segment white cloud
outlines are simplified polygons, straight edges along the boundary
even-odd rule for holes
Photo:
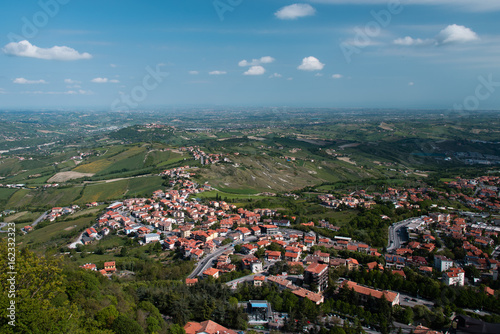
[[[477,41],[479,38],[477,34],[469,28],[456,24],[452,24],[441,30],[437,36],[433,39],[427,39],[413,38],[409,36],[402,38],[395,39],[392,44],[403,46],[414,46],[435,45],[435,46],[451,44],[460,44]]]
[[[408,85],[410,86],[414,86],[414,82],[409,82]]]
[[[302,64],[297,68],[300,70],[311,71],[315,71],[322,70],[326,64],[322,64],[317,58],[310,56],[311,57],[307,57],[302,60]]]
[[[244,75],[262,75],[264,74],[266,70],[261,66],[251,66],[245,73],[244,71]]]
[[[316,73],[315,76],[317,77],[321,77],[324,75],[321,73]]]
[[[78,90],[70,90],[68,91],[61,92],[55,91],[39,91],[23,92],[28,94],[47,95],[90,95],[94,93],[92,91]]]
[[[493,11],[500,10],[500,2],[497,0],[479,0],[481,1],[473,0],[412,0],[410,1],[402,1],[402,5],[408,6],[409,5],[447,5],[451,6],[455,9],[459,9],[469,11]],[[315,3],[338,4],[359,5],[363,4],[376,5],[387,5],[387,0],[309,0]]]
[[[332,77],[334,79],[339,79],[343,78],[343,75],[341,74],[333,74]]]
[[[96,83],[119,83],[120,81],[115,79],[111,79],[111,80],[107,78],[98,77],[93,79],[92,78],[91,82]]]
[[[66,79],[63,81],[67,84],[78,84],[82,82],[70,79]]]
[[[197,75],[200,73],[197,71],[189,71],[188,73],[191,75]]]
[[[409,36],[407,36],[403,38],[399,38],[393,41],[393,44],[404,46],[409,46],[428,45],[433,44],[436,42],[434,40],[430,39],[423,39],[417,38],[415,39]]]
[[[292,81],[293,79],[293,77],[291,77],[287,78],[288,81]]]
[[[256,66],[262,64],[266,64],[274,62],[275,60],[274,58],[269,56],[264,56],[266,57],[262,57],[259,59],[252,59],[252,61],[243,60],[238,63],[239,66],[241,67],[252,66]]]
[[[110,67],[115,68],[118,66],[115,64],[110,64]]]
[[[66,46],[55,46],[51,48],[40,48],[32,44],[26,40],[18,42],[12,42],[6,45],[2,50],[5,54],[13,56],[26,57],[49,60],[57,60],[68,61],[84,59],[89,59],[93,57],[88,53],[80,53],[74,49]]]
[[[77,91],[69,91],[65,93],[68,94],[76,94],[85,95],[89,95],[93,94],[93,92],[88,90],[87,91],[85,90],[81,90],[81,89]]]
[[[217,71],[213,71],[209,72],[209,75],[224,75],[228,73],[226,71],[222,71],[216,70]]]
[[[307,4],[302,4],[296,3],[298,4],[293,4],[282,8],[275,13],[276,17],[283,20],[291,20],[303,17],[315,15],[316,11],[311,5]]]
[[[28,80],[24,78],[17,78],[13,80],[13,83],[18,84],[46,84],[48,83],[44,80]]]
[[[363,48],[371,46],[376,46],[381,44],[380,42],[369,39],[350,39],[342,42],[343,44],[350,45],[356,47]]]
[[[263,56],[265,57],[261,57],[260,60],[262,64],[265,64],[274,62],[276,60],[273,57],[269,56]]]
[[[281,78],[282,76],[281,74],[277,73],[273,73],[273,74],[268,77],[271,78]]]
[[[7,92],[2,88],[0,88],[0,94],[7,94]]]
[[[477,34],[469,28],[457,24],[453,24],[448,26],[439,33],[436,38],[437,42],[442,45],[446,44],[465,43],[475,41],[480,39]]]

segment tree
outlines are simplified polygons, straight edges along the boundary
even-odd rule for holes
[[[144,334],[143,330],[137,321],[134,320],[124,315],[120,314],[115,320],[112,325],[112,330],[117,334]]]
[[[5,333],[23,332],[28,333],[67,333],[77,330],[81,314],[76,306],[63,299],[56,303],[56,298],[64,294],[64,278],[60,265],[60,261],[50,257],[39,256],[32,252],[25,249],[13,252],[7,250],[6,246],[3,242],[0,246],[0,292],[0,332]],[[6,309],[10,306],[10,299],[12,277],[15,281],[15,327],[8,324],[11,319],[7,317],[10,312]],[[15,276],[8,273],[12,271],[8,264],[12,259],[11,253],[15,253]]]
[[[413,312],[412,308],[408,307],[404,309],[402,320],[405,324],[411,324],[413,321],[414,316],[414,312]]]
[[[481,274],[479,270],[474,266],[473,265],[469,265],[464,267],[465,273],[465,275],[469,280],[474,281],[474,278],[479,278]]]
[[[177,324],[174,324],[170,326],[167,331],[167,334],[186,334],[184,328]]]
[[[111,328],[112,325],[115,319],[119,316],[119,312],[116,309],[114,305],[111,305],[103,309],[98,312],[97,313],[95,318],[99,323],[102,328]]]
[[[126,257],[128,254],[128,248],[126,246],[122,246],[122,247],[120,251],[120,256],[122,257]]]

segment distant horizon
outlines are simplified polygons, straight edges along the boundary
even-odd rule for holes
[[[463,114],[467,114],[496,112],[500,113],[500,109],[485,109],[470,111],[438,108],[386,107],[333,107],[311,106],[265,106],[251,105],[247,106],[235,105],[177,105],[173,106],[159,106],[145,107],[140,109],[124,110],[111,110],[104,107],[39,107],[26,107],[0,108],[0,112],[92,112],[115,113],[130,113],[153,112],[160,112],[164,111],[169,112],[178,111],[183,112],[192,110],[196,111],[201,109],[214,110],[226,109],[225,112],[240,111],[247,109],[260,109],[265,110],[280,109],[284,110],[289,109],[290,111],[297,110],[311,110],[315,109],[325,111],[356,111],[360,112],[367,111],[378,111],[382,112],[387,111],[401,111],[416,112],[420,111],[427,112],[439,112]]]

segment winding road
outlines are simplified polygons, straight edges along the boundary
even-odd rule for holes
[[[226,246],[218,249],[213,253],[209,254],[209,255],[198,262],[195,268],[192,273],[187,277],[190,278],[194,278],[198,276],[201,276],[204,271],[209,268],[213,266],[213,261],[218,257],[224,252],[229,249],[230,249],[234,250],[234,246]],[[249,237],[244,240],[240,240],[234,243],[235,244],[239,244],[239,243],[256,241],[258,239],[255,237]]]
[[[409,225],[414,219],[415,218],[410,218],[394,224],[389,227],[389,234],[387,250],[389,253],[401,247],[402,240],[403,238],[403,234],[407,225]]]

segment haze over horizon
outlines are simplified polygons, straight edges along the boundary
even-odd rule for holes
[[[155,0],[146,2],[112,0],[104,2],[95,1],[41,0],[28,3],[10,2],[4,4],[0,22],[0,108],[84,108],[95,107],[105,110],[130,110],[159,106],[200,105],[275,106],[349,108],[406,108],[451,109],[464,105],[467,110],[500,109],[500,26],[500,3],[496,1],[443,0],[429,1],[308,0],[300,2],[280,0],[256,1],[232,0],[168,2]]]

